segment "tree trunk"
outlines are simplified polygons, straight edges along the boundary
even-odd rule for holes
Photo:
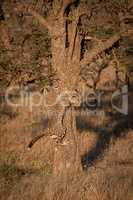
[[[78,8],[73,9],[74,13],[73,14],[72,20],[67,21],[66,11],[69,6],[75,1],[72,0],[68,1],[64,0],[62,1],[53,1],[53,12],[54,14],[45,19],[39,14],[30,7],[27,9],[25,5],[18,4],[16,11],[18,12],[22,10],[28,12],[35,18],[44,26],[48,29],[51,39],[52,62],[52,66],[56,71],[59,79],[57,88],[51,90],[45,97],[48,104],[47,108],[50,115],[52,114],[55,121],[52,126],[51,133],[58,136],[59,140],[60,141],[55,149],[54,164],[54,175],[62,174],[66,174],[72,170],[75,171],[75,166],[79,161],[77,148],[76,133],[76,118],[75,113],[74,106],[71,101],[79,75],[80,67],[80,39],[77,32],[77,26],[79,18]],[[60,101],[59,100],[60,95],[64,94],[65,92],[67,93],[66,97],[65,104]]]
[[[53,27],[51,35],[52,57],[52,65],[54,69],[56,69],[57,73],[59,77],[59,83],[57,88],[52,91],[48,94],[47,99],[48,104],[54,104],[56,101],[58,96],[67,92],[69,93],[67,99],[68,104],[64,105],[60,102],[56,103],[55,105],[50,107],[50,114],[54,114],[56,126],[54,126],[52,130],[54,134],[62,138],[64,138],[62,142],[57,145],[55,149],[54,161],[54,165],[53,172],[55,176],[63,175],[67,175],[75,172],[79,167],[80,158],[78,156],[77,132],[76,127],[76,120],[75,111],[73,105],[69,105],[69,98],[70,98],[69,94],[74,91],[77,80],[79,73],[80,66],[79,65],[80,54],[79,41],[77,37],[73,40],[75,40],[72,45],[75,43],[75,47],[71,46],[71,44],[69,48],[66,48],[66,34],[64,18],[61,19],[55,23]],[[72,34],[75,32],[75,25],[70,27]]]

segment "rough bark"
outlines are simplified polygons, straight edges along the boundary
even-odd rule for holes
[[[55,120],[50,130],[53,135],[57,135],[58,139],[57,138],[58,143],[55,149],[53,172],[54,176],[71,173],[71,168],[75,171],[80,162],[80,158],[78,156],[78,149],[76,136],[77,132],[76,130],[75,111],[73,106],[70,101],[70,93],[64,97],[67,99],[64,106],[61,102],[55,103],[60,94],[63,94],[64,92],[73,92],[75,88],[76,83],[80,70],[80,37],[78,36],[77,29],[78,12],[76,12],[75,20],[70,23],[66,31],[67,19],[63,16],[66,9],[69,4],[65,5],[65,9],[63,4],[61,10],[58,17],[49,22],[42,17],[37,13],[31,9],[28,9],[28,12],[43,25],[48,28],[51,39],[52,63],[52,67],[56,70],[59,80],[58,87],[50,92],[46,95],[46,102],[50,105],[54,106],[48,106],[47,111],[48,109],[48,114],[52,115]],[[68,40],[70,46],[66,47],[66,43],[67,35],[69,35]],[[73,2],[69,2],[70,4]],[[62,13],[62,9],[64,10]]]
[[[11,48],[9,34],[8,29],[6,25],[7,24],[5,24],[1,22],[0,27],[1,39],[6,49],[10,50]]]
[[[73,19],[68,24],[67,16],[65,16],[67,8],[75,1],[66,1],[64,0],[62,5],[53,4],[54,10],[54,16],[50,16],[47,20],[31,9],[26,10],[44,26],[48,29],[51,39],[52,62],[52,66],[56,71],[58,75],[59,80],[57,88],[49,92],[46,96],[46,100],[50,105],[52,104],[54,106],[48,106],[48,111],[55,118],[55,122],[50,130],[53,135],[57,135],[59,142],[55,149],[54,164],[54,175],[57,176],[60,174],[68,174],[72,172],[71,169],[74,169],[74,173],[79,168],[80,164],[80,160],[78,152],[78,148],[77,135],[76,125],[75,105],[72,101],[72,94],[77,88],[77,83],[79,79],[80,69],[80,64],[84,65],[90,63],[94,57],[109,48],[121,38],[119,34],[114,35],[113,37],[106,41],[101,43],[93,48],[90,52],[86,52],[82,60],[80,60],[81,47],[81,43],[82,39],[78,32],[77,26],[80,15],[79,10],[77,6],[73,12]],[[61,94],[65,92],[65,91],[72,92],[71,94],[67,95],[65,104],[63,106],[61,101],[56,102],[57,98]],[[24,8],[20,5],[21,9]],[[65,44],[68,43],[68,45]]]

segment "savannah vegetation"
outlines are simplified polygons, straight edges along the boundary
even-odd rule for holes
[[[0,197],[2,200],[21,199],[58,200],[56,199],[111,200],[131,200],[133,196],[133,128],[132,112],[133,110],[132,104],[133,58],[133,4],[131,0],[30,0],[26,1],[0,0]],[[39,101],[38,97],[44,97],[49,106],[41,103],[31,109],[27,105],[15,106],[8,105],[5,98],[6,90],[14,87],[18,88],[10,94],[10,98],[15,102],[20,100],[20,91],[25,89],[35,102]],[[119,91],[126,84],[128,88],[128,114],[123,114],[114,109],[111,105],[111,98],[115,91]],[[115,101],[118,105],[122,102],[119,95]],[[36,92],[40,94],[40,96],[36,96]],[[98,95],[100,95],[100,104],[99,102]]]

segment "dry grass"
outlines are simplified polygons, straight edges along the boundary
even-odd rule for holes
[[[0,122],[0,192],[0,199],[5,200],[12,200],[16,199],[29,200],[29,199],[36,200],[71,200],[75,199],[80,200],[132,200],[133,194],[133,131],[131,128],[126,130],[122,136],[117,138],[113,137],[110,141],[109,146],[90,163],[85,171],[79,172],[76,176],[57,178],[53,179],[52,173],[55,143],[47,137],[42,139],[35,144],[31,151],[27,151],[27,144],[34,135],[44,131],[46,127],[44,126],[45,118],[40,111],[37,115],[36,112],[32,113],[28,112],[26,108],[17,109],[17,114],[14,117],[5,119]],[[81,158],[86,152],[90,153],[93,148],[95,148],[99,138],[96,127],[95,128],[94,130],[82,130],[79,136],[79,148]],[[99,126],[99,122],[94,120],[95,126]],[[13,114],[16,110],[11,110]]]

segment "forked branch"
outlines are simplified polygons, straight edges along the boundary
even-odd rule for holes
[[[81,64],[85,65],[91,62],[94,57],[106,50],[112,47],[115,43],[119,41],[121,37],[119,34],[117,34],[113,36],[109,39],[104,42],[101,42],[97,45],[90,51],[88,51],[84,54],[84,58],[81,60]]]

